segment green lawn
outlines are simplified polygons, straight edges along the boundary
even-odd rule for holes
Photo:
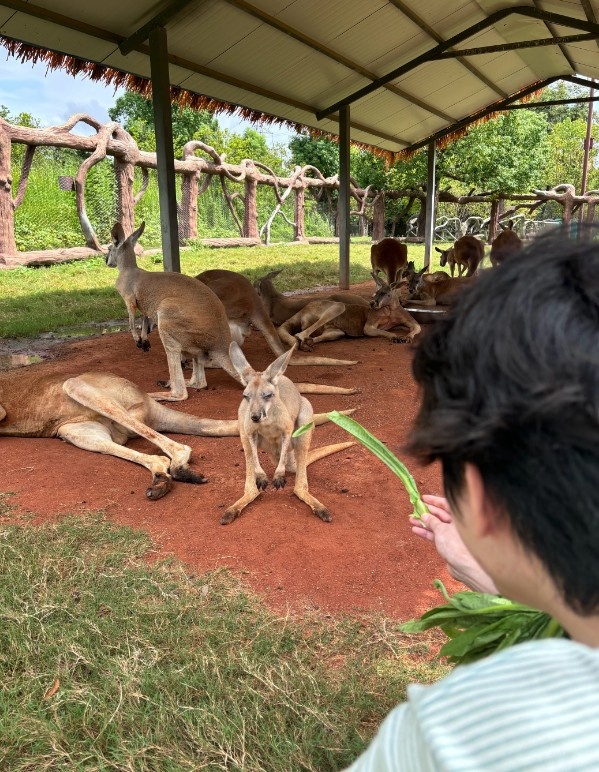
[[[82,261],[42,268],[22,268],[0,271],[0,338],[31,337],[66,327],[126,318],[125,305],[115,289],[117,271],[107,267],[102,256]],[[243,273],[252,279],[276,269],[284,269],[275,283],[283,291],[338,283],[338,246],[334,244],[309,245],[289,244],[263,247],[215,249],[203,247],[182,249],[181,269],[184,274],[193,275],[211,268],[225,268]],[[355,283],[370,279],[370,241],[364,240],[351,244],[350,263],[351,267],[350,282]],[[155,254],[138,258],[138,265],[145,270],[162,271],[162,255]],[[424,246],[410,244],[408,257],[419,266],[423,265]],[[439,266],[435,259],[433,269]]]

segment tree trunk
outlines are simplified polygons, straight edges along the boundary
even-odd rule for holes
[[[301,187],[294,188],[294,241],[303,241],[306,239],[305,230],[305,188]]]
[[[198,234],[197,225],[197,219],[199,184],[199,176],[196,172],[192,174],[184,174],[182,180],[182,187],[179,226],[180,239],[183,244],[188,240],[197,238]]]
[[[134,165],[115,158],[114,165],[117,189],[117,219],[121,223],[126,234],[132,233],[135,229],[134,220],[134,197],[133,193],[134,175]]]
[[[14,231],[14,213],[12,195],[11,152],[11,141],[7,133],[0,126],[0,253],[7,255],[17,255],[17,250]]]
[[[245,180],[245,205],[244,210],[243,233],[243,238],[259,238],[259,232],[257,218],[257,180],[249,176]]]
[[[501,200],[496,199],[492,201],[489,222],[487,243],[491,244],[497,235],[500,209]]]
[[[372,239],[375,243],[381,240],[385,237],[385,201],[384,194],[381,193],[375,198],[373,208],[373,226]]]

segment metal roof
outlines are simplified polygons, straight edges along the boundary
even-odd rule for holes
[[[274,116],[291,124],[337,134],[339,105],[351,104],[351,139],[395,153],[462,126],[467,119],[502,103],[527,88],[529,92],[553,78],[577,74],[590,78],[599,77],[599,0],[529,0],[517,5],[496,0],[193,0],[104,0],[95,3],[76,0],[0,0],[0,36],[150,79],[150,60],[147,33],[151,24],[160,24],[167,32],[171,86],[212,98],[215,102],[238,106],[244,116],[259,120]],[[492,51],[459,57],[454,52],[492,46]],[[535,40],[535,46],[506,51],[506,45]],[[450,48],[445,43],[470,28],[475,28]],[[565,39],[549,46],[538,43],[551,37]]]

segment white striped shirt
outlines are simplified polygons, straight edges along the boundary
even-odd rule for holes
[[[476,663],[458,667],[448,676],[432,686],[411,685],[408,689],[408,702],[397,707],[388,715],[371,744],[347,772],[418,772],[432,770],[507,772],[542,770],[546,772],[599,772],[599,651],[565,639],[548,639],[521,644],[507,649]]]

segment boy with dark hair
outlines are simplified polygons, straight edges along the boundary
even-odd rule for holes
[[[407,702],[390,713],[367,751],[351,766],[351,772],[395,770],[599,770],[599,244],[591,240],[574,242],[563,236],[539,239],[496,269],[483,272],[474,286],[465,291],[449,314],[424,336],[416,351],[413,369],[423,397],[408,449],[427,461],[441,461],[446,498],[425,496],[431,512],[422,523],[413,521],[413,532],[433,542],[454,576],[476,590],[498,593],[552,614],[566,630],[570,639],[541,640],[511,647],[472,665],[458,667],[446,678],[431,687],[411,686]]]

